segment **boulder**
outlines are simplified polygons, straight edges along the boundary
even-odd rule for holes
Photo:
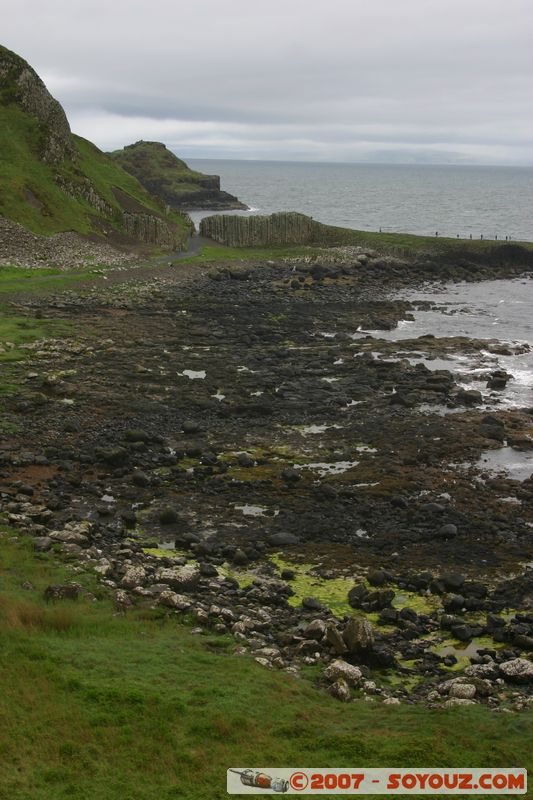
[[[356,686],[362,678],[362,673],[360,669],[340,659],[338,659],[330,663],[324,672],[324,677],[329,681],[335,681],[342,679],[351,686]]]
[[[352,617],[348,622],[343,632],[342,637],[349,653],[366,652],[372,650],[374,643],[374,634],[372,626],[365,617]]]
[[[328,690],[331,695],[342,702],[349,702],[351,698],[351,695],[349,687],[345,680],[341,679],[330,685]]]
[[[331,624],[327,626],[326,637],[326,641],[329,646],[333,649],[335,653],[339,655],[345,652],[347,648],[341,635],[335,626]]]
[[[133,589],[142,585],[146,577],[146,570],[141,566],[129,566],[126,571],[121,581],[122,588]]]
[[[517,658],[501,663],[499,666],[501,676],[507,681],[514,683],[533,683],[533,662],[523,658]]]
[[[158,604],[175,610],[184,611],[188,610],[191,606],[190,601],[184,596],[169,590],[163,590],[158,597]]]
[[[57,600],[63,600],[65,599],[74,600],[78,599],[82,587],[78,584],[74,583],[72,584],[63,584],[49,585],[44,592],[44,598],[47,602]]]
[[[319,641],[323,638],[326,632],[326,623],[320,619],[316,619],[311,622],[306,628],[303,633],[304,637],[307,639],[313,639]]]
[[[160,568],[157,570],[156,577],[158,581],[169,585],[169,587],[177,592],[181,592],[194,590],[197,586],[200,578],[200,572],[196,567],[189,565],[169,568]]]
[[[299,537],[294,534],[287,532],[279,532],[269,536],[268,539],[269,544],[275,546],[283,546],[294,545],[299,544],[300,541]]]
[[[473,699],[476,693],[476,688],[473,684],[461,683],[454,683],[449,690],[449,697],[465,699]]]
[[[360,608],[363,602],[365,601],[369,594],[369,591],[365,585],[361,583],[359,583],[351,589],[348,593],[348,601],[350,605],[354,608]]]

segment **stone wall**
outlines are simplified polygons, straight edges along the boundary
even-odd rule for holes
[[[200,224],[200,234],[224,245],[235,247],[245,247],[279,245],[287,245],[310,244],[317,241],[322,237],[325,226],[309,217],[296,212],[281,212],[266,216],[243,216],[217,215],[204,218]]]

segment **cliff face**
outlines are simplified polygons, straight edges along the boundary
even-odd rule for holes
[[[170,210],[161,199],[152,195],[131,175],[89,142],[72,134],[65,112],[57,100],[52,97],[35,71],[18,55],[0,46],[0,202],[0,215],[23,226],[34,233],[48,235],[66,231],[101,237],[121,245],[139,243],[174,248],[185,247],[190,226],[186,218]]]
[[[76,158],[76,151],[72,139],[71,130],[63,108],[50,94],[45,85],[34,70],[19,56],[0,46],[0,100],[4,106],[11,102],[17,103],[23,111],[33,116],[39,121],[41,133],[41,156],[44,161],[51,164],[58,164],[66,158]]]
[[[246,209],[247,207],[231,194],[220,190],[220,176],[202,174],[189,168],[187,164],[172,153],[163,143],[141,141],[109,154],[121,167],[138,179],[147,190],[160,197],[172,208],[179,210],[186,210],[202,208],[213,209]]]

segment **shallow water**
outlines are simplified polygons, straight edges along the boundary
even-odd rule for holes
[[[410,359],[412,363],[423,363],[430,369],[447,369],[464,378],[464,385],[479,389],[486,395],[484,374],[501,368],[513,376],[504,391],[492,392],[492,397],[499,407],[525,407],[533,405],[533,278],[518,278],[517,279],[438,285],[432,285],[425,289],[403,292],[400,296],[416,305],[417,301],[438,303],[438,308],[413,310],[414,321],[401,320],[396,329],[389,331],[370,331],[377,338],[392,341],[412,339],[431,334],[438,338],[459,337],[492,340],[491,351],[497,343],[513,347],[526,345],[524,353],[507,355],[483,350],[479,353],[453,355],[443,359],[425,358],[416,351]],[[354,339],[367,335],[355,333]],[[419,346],[422,352],[424,344],[422,339]]]

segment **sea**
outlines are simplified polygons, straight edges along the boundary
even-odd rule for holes
[[[222,189],[235,195],[251,209],[244,214],[268,214],[278,211],[299,211],[321,222],[360,230],[407,233],[467,238],[504,239],[533,241],[533,167],[442,165],[404,165],[189,159],[190,167],[206,173],[220,175]],[[196,222],[211,212],[195,211],[191,215]]]

